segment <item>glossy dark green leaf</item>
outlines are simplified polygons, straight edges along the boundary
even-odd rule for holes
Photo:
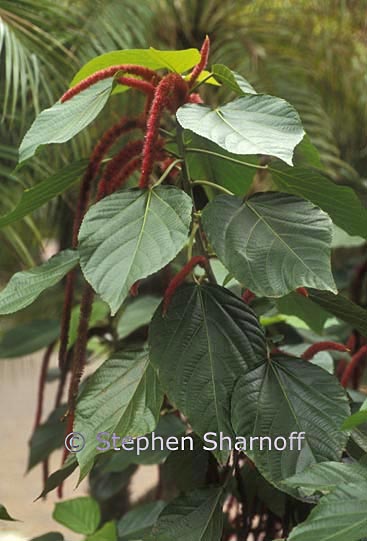
[[[159,500],[154,502],[144,504],[139,506],[125,514],[123,516],[119,521],[117,527],[119,541],[135,541],[142,538],[145,535],[151,531],[151,529],[156,522],[159,516],[168,503]]]
[[[20,200],[16,207],[6,215],[0,217],[0,228],[7,226],[23,218],[63,192],[78,181],[87,166],[88,160],[81,160],[65,167],[45,180],[42,181],[24,191]]]
[[[221,194],[205,207],[202,217],[203,227],[218,257],[234,277],[258,296],[280,297],[299,287],[313,287],[337,292],[331,271],[330,250],[332,235],[332,224],[330,218],[322,211],[309,202],[290,195],[274,192],[257,194],[243,202],[240,198]]]
[[[28,306],[34,302],[43,291],[57,284],[70,270],[76,266],[79,260],[79,256],[77,252],[73,250],[65,250],[55,255],[41,265],[25,271],[21,271],[14,274],[6,286],[0,293],[0,315],[10,314],[18,311]]]
[[[270,169],[276,184],[280,190],[309,200],[329,214],[334,223],[351,235],[355,235],[367,237],[367,209],[364,208],[361,201],[352,188],[345,186],[341,186],[330,180],[320,172],[309,168],[297,167],[292,168],[280,163],[272,165]]]
[[[85,277],[95,290],[110,306],[114,315],[128,294],[131,287],[137,280],[144,278],[161,269],[173,259],[186,243],[191,219],[192,201],[183,191],[173,187],[165,186],[150,190],[125,190],[114,193],[90,208],[85,217],[79,232],[80,263]]]
[[[214,64],[212,67],[212,72],[216,79],[220,82],[224,84],[238,95],[257,94],[256,90],[252,86],[246,79],[236,72],[231,70],[226,66],[222,64]]]
[[[266,438],[261,446],[258,441],[253,443],[253,451],[246,446],[246,453],[250,454],[259,470],[267,480],[276,485],[293,474],[298,473],[315,463],[326,461],[339,461],[349,436],[340,431],[341,424],[350,411],[346,393],[335,377],[312,363],[288,356],[277,356],[261,366],[250,371],[240,379],[236,385],[232,399],[232,422],[236,435],[247,438],[246,443],[251,444],[250,436],[271,438],[271,444]],[[289,437],[292,432],[305,433],[300,446],[296,438],[291,446]],[[275,438],[281,438],[277,444]],[[285,449],[280,452],[279,447]]]
[[[296,488],[302,488],[306,494],[311,494],[317,491],[324,492],[329,492],[334,490],[342,484],[346,484],[357,483],[364,480],[367,481],[367,467],[356,463],[324,462],[319,464],[315,464],[308,469],[285,480],[283,484]]]
[[[20,163],[33,156],[39,146],[52,143],[63,143],[69,140],[90,124],[98,115],[108,100],[112,90],[114,79],[110,78],[99,81],[78,94],[71,99],[63,103],[58,101],[50,108],[43,110],[37,117],[30,128],[25,135],[19,149],[19,161]]]
[[[60,421],[65,412],[65,406],[61,406],[53,411],[45,422],[36,428],[35,432],[33,433],[29,443],[30,449],[28,461],[28,471],[44,460],[55,450],[63,446],[65,435],[65,424]]]
[[[30,541],[64,541],[64,537],[61,533],[55,532],[50,532],[43,535],[32,538],[32,540]]]
[[[96,501],[89,497],[81,497],[62,501],[56,503],[53,514],[53,519],[75,532],[87,535],[94,533],[99,525],[101,518],[100,510]]]
[[[220,541],[222,537],[223,521],[222,505],[223,493],[221,488],[217,489],[213,488],[204,490],[191,492],[178,498],[169,504],[163,511],[149,536],[145,537],[146,541]]]
[[[77,457],[80,468],[80,479],[84,478],[93,465],[94,459],[98,453],[97,446],[105,448],[106,444],[98,442],[97,435],[102,432],[111,434],[115,433],[121,437],[131,437],[142,436],[147,433],[153,431],[157,424],[163,397],[155,372],[149,362],[148,356],[145,350],[116,354],[104,363],[92,376],[87,383],[78,401],[76,410],[74,430],[83,434],[86,444],[82,452],[78,453]]]
[[[317,506],[311,512],[306,521],[300,524],[292,530],[289,537],[289,541],[357,541],[366,536],[367,528],[367,481],[360,481],[356,484],[343,484],[330,494],[323,497]]]
[[[303,139],[304,131],[298,114],[292,106],[282,99],[270,96],[253,94],[244,96],[213,110],[206,105],[186,104],[179,109],[176,114],[179,123],[182,127],[210,140],[231,153],[244,155],[263,154],[277,157],[291,165],[294,148]]]
[[[70,86],[73,86],[85,78],[99,70],[107,68],[111,66],[125,64],[136,64],[156,70],[164,68],[174,72],[182,73],[192,68],[200,59],[200,54],[198,50],[193,48],[179,51],[163,51],[152,48],[148,49],[137,49],[112,51],[96,57],[85,64],[77,73],[74,77]]]
[[[19,357],[33,353],[47,346],[59,336],[60,331],[59,322],[54,320],[34,320],[28,323],[18,325],[3,334],[0,341],[0,358],[14,358]]]
[[[226,188],[236,195],[243,196],[249,189],[253,181],[257,169],[247,166],[243,162],[249,163],[254,165],[258,164],[258,158],[253,156],[240,156],[229,153],[214,143],[203,138],[193,133],[187,143],[187,160],[189,167],[190,175],[193,180],[208,180]]]
[[[309,290],[309,299],[329,313],[346,322],[359,331],[363,336],[367,335],[367,311],[363,308],[348,299],[341,294],[335,295],[333,293],[326,291]]]
[[[169,306],[167,314],[163,316],[161,305],[157,310],[150,327],[150,354],[152,362],[159,372],[159,377],[166,393],[170,399],[188,418],[195,432],[202,436],[208,432],[232,434],[230,419],[230,401],[234,386],[239,377],[249,369],[264,363],[267,354],[264,334],[253,311],[240,299],[223,287],[206,284],[201,286],[187,285],[178,289]],[[222,459],[226,456],[224,451]]]

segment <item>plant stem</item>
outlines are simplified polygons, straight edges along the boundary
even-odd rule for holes
[[[150,188],[151,189],[153,189],[161,184],[167,177],[174,168],[178,163],[182,163],[183,161],[182,159],[178,158],[167,167],[164,172],[161,176]]]
[[[196,180],[191,183],[193,185],[207,185],[216,189],[223,192],[223,193],[234,196],[234,193],[227,189],[222,186],[209,181],[203,180]]]
[[[261,165],[253,164],[227,156],[221,154],[216,152],[204,149],[187,147],[186,152],[193,153],[201,153],[214,156],[243,166],[248,167],[259,169],[268,169],[268,165]]]

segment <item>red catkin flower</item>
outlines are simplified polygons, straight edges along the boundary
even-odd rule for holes
[[[242,299],[246,304],[250,304],[256,297],[256,296],[251,290],[247,289],[246,289],[242,295]]]
[[[110,181],[108,187],[107,194],[112,193],[121,188],[124,184],[134,172],[140,170],[141,164],[141,156],[138,156],[125,165]]]
[[[74,86],[64,93],[60,100],[62,103],[70,99],[81,92],[97,82],[113,76],[120,72],[131,74],[142,78],[145,82],[149,82],[152,87],[151,81],[156,81],[158,76],[155,71],[145,67],[131,64],[122,64],[120,65],[111,66],[105,69],[97,71],[97,72],[91,75]],[[134,81],[139,81],[138,79],[134,79]],[[131,84],[126,85],[131,87]],[[126,84],[125,82],[120,84]]]
[[[130,294],[133,298],[134,297],[138,296],[139,292],[139,288],[141,281],[142,280],[138,280],[131,286],[130,290]]]
[[[202,98],[201,97],[198,93],[191,93],[188,99],[189,104],[190,103],[202,104],[204,103]]]
[[[304,287],[300,287],[296,289],[296,292],[301,295],[307,298],[308,296],[309,298],[309,294],[306,288]]]
[[[130,160],[141,153],[143,149],[143,143],[142,139],[137,141],[132,141],[128,142],[120,152],[116,154],[106,167],[103,174],[98,186],[97,199],[98,201],[102,198],[108,193],[112,193],[108,186],[110,182]]]
[[[199,76],[206,67],[207,66],[210,49],[210,40],[208,36],[206,36],[200,51],[201,58],[199,62],[195,67],[191,74],[189,81],[189,86],[192,87],[196,81]]]
[[[202,256],[194,256],[181,270],[170,282],[165,292],[163,302],[163,314],[166,314],[168,307],[175,292],[178,287],[182,284],[184,280],[187,276],[193,269],[196,265],[200,265],[202,267],[206,270],[208,267],[208,261],[206,257]]]
[[[316,353],[327,350],[333,350],[343,352],[349,352],[350,350],[343,344],[338,343],[330,341],[323,341],[325,342],[320,342],[313,344],[308,348],[306,350],[300,357],[305,360],[309,360],[313,358]]]
[[[156,143],[159,133],[160,120],[162,113],[166,107],[173,107],[172,99],[181,99],[183,104],[187,98],[187,85],[180,75],[174,73],[170,73],[162,79],[157,87],[148,117],[146,134],[143,151],[143,156],[141,174],[139,185],[140,188],[146,188],[149,184],[149,179],[153,169],[153,165],[156,158]],[[185,96],[182,95],[185,88]],[[176,97],[179,92],[179,98]]]
[[[355,371],[358,367],[360,363],[367,355],[367,345],[363,345],[353,356],[350,362],[347,366],[343,374],[341,381],[341,385],[346,388]]]

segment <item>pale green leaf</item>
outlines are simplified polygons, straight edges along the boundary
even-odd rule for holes
[[[332,224],[330,218],[322,211],[309,202],[290,195],[273,192],[267,192],[256,195],[245,201],[233,196],[221,195],[217,197],[205,207],[202,217],[203,227],[218,257],[234,277],[258,296],[280,297],[299,287],[312,287],[337,292],[331,271],[330,254],[330,247],[332,236]]]
[[[71,250],[65,250],[52,257],[46,262],[37,267],[32,268],[26,271],[21,271],[14,274],[6,286],[0,293],[0,314],[2,315],[14,313],[30,305],[42,292],[58,283],[69,271],[77,265],[79,258],[78,252]]]
[[[86,444],[82,452],[78,453],[77,457],[80,467],[80,479],[84,478],[93,465],[94,459],[98,453],[97,446],[104,448],[106,444],[97,442],[97,434],[101,432],[116,433],[120,438],[141,436],[154,430],[157,424],[163,397],[155,372],[149,362],[147,352],[143,350],[134,352],[126,352],[119,354],[108,360],[96,371],[88,381],[78,400],[76,411],[74,427],[75,431],[83,434]]]
[[[222,64],[214,64],[212,67],[212,72],[216,79],[225,85],[237,94],[242,96],[248,94],[257,94],[256,90],[252,86],[246,79],[236,72],[231,70],[226,66]]]
[[[260,95],[247,95],[213,110],[204,105],[192,104],[186,104],[177,111],[177,119],[181,126],[217,144],[229,152],[243,155],[264,154],[277,157],[291,165],[294,148],[303,139],[304,131],[298,113],[284,100],[270,96]]]
[[[114,79],[109,78],[104,80],[99,81],[81,92],[69,100],[63,103],[59,101],[54,104],[51,108],[46,109],[39,114],[25,135],[19,149],[19,163],[33,156],[39,146],[52,143],[63,143],[69,140],[86,127],[96,118],[108,100],[112,90]]]
[[[110,521],[102,525],[100,529],[93,534],[88,536],[85,541],[117,541],[117,537],[116,522],[114,521]]]
[[[367,400],[365,400],[361,407],[359,411],[355,413],[346,419],[343,424],[342,427],[343,430],[349,430],[354,428],[365,423],[367,423]]]
[[[171,261],[183,247],[187,240],[191,220],[192,200],[183,191],[173,187],[165,186],[150,190],[125,190],[114,193],[90,208],[85,217],[79,232],[79,246],[81,267],[86,279],[100,296],[109,304],[114,315],[127,296],[132,285],[137,281],[158,271]]]
[[[53,514],[53,519],[75,532],[87,535],[94,533],[100,523],[101,517],[99,507],[96,501],[89,497],[80,497],[74,499],[56,502]]]

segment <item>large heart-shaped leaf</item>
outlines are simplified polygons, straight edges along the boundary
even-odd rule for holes
[[[32,268],[26,271],[20,271],[13,275],[5,288],[0,293],[0,314],[2,315],[14,313],[28,306],[45,290],[55,285],[78,263],[79,257],[78,252],[71,250],[65,250],[52,257],[48,261],[37,267]]]
[[[287,194],[267,192],[256,195],[244,202],[240,199],[232,196],[221,195],[206,206],[202,215],[204,229],[219,258],[234,277],[258,296],[277,297],[283,296],[299,287],[309,287],[336,292],[336,287],[331,273],[330,250],[332,235],[332,222],[326,214],[309,202]]]
[[[20,200],[16,207],[6,215],[0,217],[0,228],[7,226],[21,219],[40,207],[58,195],[62,193],[76,182],[87,166],[88,160],[80,160],[65,167],[45,180],[39,182],[34,186],[24,191]]]
[[[125,190],[114,193],[90,208],[83,221],[79,234],[79,243],[81,266],[87,280],[95,290],[110,306],[114,315],[128,294],[131,287],[136,281],[158,271],[173,259],[186,243],[191,219],[192,201],[183,191],[173,187],[165,186],[150,190]]]
[[[152,531],[149,535],[145,537],[146,541],[172,541],[173,539],[177,541],[218,541],[222,538],[223,520],[222,506],[223,490],[220,488],[212,488],[214,489],[199,490],[191,492],[178,498],[172,502],[164,509]]]
[[[287,540],[292,541],[356,541],[365,539],[367,531],[367,481],[359,481],[358,483],[339,486],[333,493],[323,497],[318,505],[311,512],[307,520],[293,529]]]
[[[351,235],[362,235],[367,239],[367,211],[363,206],[353,189],[349,187],[339,185],[333,182],[319,172],[311,169],[300,167],[291,168],[279,163],[274,165],[270,168],[273,177],[280,190],[309,200],[329,214],[333,222]]]
[[[149,49],[142,49],[120,50],[112,51],[96,57],[85,64],[77,73],[74,77],[70,85],[71,87],[95,72],[112,66],[124,64],[137,64],[155,70],[164,68],[170,71],[181,73],[190,69],[200,61],[200,54],[198,50],[193,48],[179,51],[164,51],[151,48]]]
[[[106,361],[93,375],[88,381],[77,403],[74,427],[75,431],[82,433],[86,442],[84,449],[77,456],[80,467],[80,478],[83,479],[93,466],[94,458],[98,452],[96,448],[99,444],[96,438],[97,434],[102,432],[115,433],[120,437],[130,437],[141,436],[152,431],[156,427],[163,398],[155,372],[149,362],[147,352],[143,350],[136,352],[125,352]]]
[[[186,104],[177,111],[177,119],[183,128],[188,129],[201,136],[214,142],[229,152],[237,154],[264,154],[277,157],[291,165],[294,148],[303,139],[304,131],[298,114],[292,106],[282,99],[264,95],[247,95],[213,110],[204,105],[192,104]]]
[[[244,375],[237,383],[232,398],[232,422],[236,435],[247,438],[254,436],[271,438],[272,445],[266,439],[262,447],[255,441],[253,450],[246,448],[246,453],[250,453],[260,471],[267,480],[277,485],[283,480],[305,469],[315,463],[326,461],[339,461],[348,437],[340,431],[341,424],[350,411],[346,394],[335,377],[312,363],[288,356],[278,356]],[[304,441],[293,440],[292,446],[289,439],[292,432],[300,433],[304,432]],[[283,438],[276,446],[275,438]],[[287,446],[280,453],[279,448],[284,447],[284,440]],[[284,486],[279,486],[284,491]]]
[[[114,81],[113,77],[100,81],[84,90],[69,100],[63,103],[59,101],[54,104],[51,108],[46,109],[39,114],[25,135],[19,149],[19,163],[33,156],[40,145],[55,143],[62,143],[69,140],[92,122],[103,108],[107,101],[111,93]]]
[[[264,334],[253,311],[239,298],[223,287],[205,284],[201,286],[187,285],[179,289],[174,296],[166,314],[162,316],[162,308],[158,307],[150,328],[150,343],[151,361],[158,368],[160,380],[167,394],[172,401],[189,419],[194,430],[202,436],[208,432],[233,434],[230,423],[230,399],[236,380],[249,369],[264,363],[267,354]]]

